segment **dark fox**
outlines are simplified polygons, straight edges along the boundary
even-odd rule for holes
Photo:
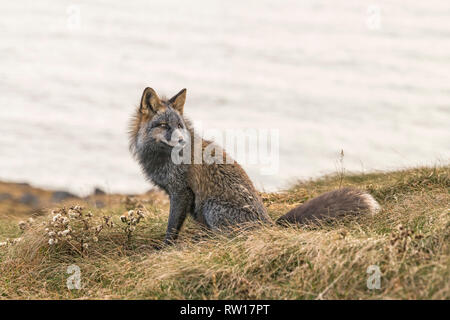
[[[183,112],[186,99],[186,88],[170,99],[160,98],[152,88],[146,88],[143,93],[140,105],[132,121],[130,132],[130,150],[140,164],[147,178],[153,183],[165,191],[170,196],[170,211],[165,243],[172,243],[176,238],[188,213],[198,222],[212,229],[217,229],[246,224],[272,224],[258,192],[242,167],[234,161],[228,161],[221,163],[207,161],[195,162],[194,140],[196,135],[189,120],[184,117]],[[277,223],[303,223],[314,220],[340,216],[350,213],[374,213],[379,210],[379,205],[368,193],[354,189],[341,189],[326,193],[294,209],[279,219]],[[178,163],[173,160],[174,147],[180,154],[191,151],[189,157],[191,161]],[[201,157],[204,150],[214,142],[203,140],[201,144]],[[232,159],[216,145],[214,150],[220,150],[223,159]]]

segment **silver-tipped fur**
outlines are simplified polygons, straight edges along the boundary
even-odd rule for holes
[[[293,209],[277,220],[278,225],[286,222],[291,223],[302,224],[319,220],[323,220],[329,218],[335,218],[349,215],[368,214],[372,215],[377,213],[381,208],[377,201],[369,194],[362,190],[351,188],[344,188],[325,193],[317,197],[312,199],[301,205]]]

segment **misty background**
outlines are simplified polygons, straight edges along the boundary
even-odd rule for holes
[[[0,7],[0,180],[27,182],[40,187],[65,189],[80,194],[88,194],[96,185],[109,192],[142,193],[150,188],[128,151],[128,122],[146,85],[169,97],[183,88],[189,89],[184,113],[190,118],[201,122],[205,128],[234,129],[254,128],[280,129],[280,172],[276,175],[262,176],[257,166],[244,166],[259,189],[278,190],[298,180],[339,171],[339,153],[344,150],[343,166],[350,171],[388,170],[412,166],[448,163],[450,156],[450,6],[449,0],[367,1],[362,0],[346,1],[184,1],[54,0],[28,1],[2,1]]]

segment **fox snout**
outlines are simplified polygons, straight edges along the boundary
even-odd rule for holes
[[[181,129],[176,129],[171,132],[160,132],[156,134],[156,140],[161,142],[170,147],[180,147],[184,148],[186,144],[187,144],[189,140],[189,136],[187,130]]]
[[[169,145],[173,147],[177,146],[181,146],[184,147],[187,143],[189,138],[187,133],[186,130],[176,129],[172,132],[171,139],[166,143]]]

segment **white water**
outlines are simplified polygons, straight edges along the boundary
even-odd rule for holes
[[[271,190],[287,186],[298,178],[306,178],[337,170],[336,164],[341,149],[345,151],[344,163],[345,169],[356,171],[383,170],[448,162],[450,158],[450,7],[449,0],[369,1],[360,0],[348,1],[214,1],[210,0],[194,1],[45,0],[35,1],[1,1],[0,11],[0,180],[26,181],[39,186],[66,189],[84,195],[97,185],[110,192],[140,192],[150,188],[128,153],[126,132],[129,118],[146,85],[168,95],[174,94],[184,87],[188,88],[187,115],[212,128],[280,128],[280,173],[274,176],[261,176],[256,167],[247,168],[259,189]],[[371,4],[381,9],[380,24],[373,24]],[[80,24],[75,20],[80,9]]]

